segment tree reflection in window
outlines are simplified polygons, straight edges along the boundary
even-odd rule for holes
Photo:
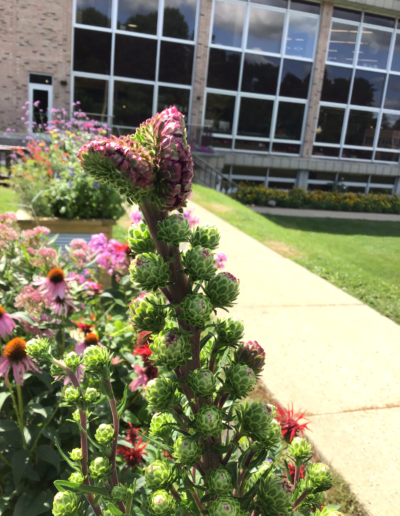
[[[123,30],[155,35],[157,32],[158,8],[158,0],[135,0],[134,2],[130,0],[119,0],[118,7],[118,14],[117,27],[119,30]]]
[[[163,35],[167,37],[189,40],[194,40],[197,0],[165,0],[164,5]]]
[[[77,0],[76,13],[76,23],[87,25],[110,28],[111,26],[111,0]]]

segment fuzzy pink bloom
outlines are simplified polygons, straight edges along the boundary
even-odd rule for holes
[[[70,243],[70,247],[74,249],[81,249],[85,251],[89,250],[88,249],[88,246],[87,242],[83,239],[79,239],[79,238],[77,239],[73,239]]]
[[[30,313],[41,313],[44,309],[49,307],[50,301],[40,292],[29,285],[23,287],[20,293],[16,296],[14,306],[17,308],[22,309]]]
[[[35,255],[30,261],[31,264],[36,267],[52,267],[56,265],[57,257],[57,250],[50,248],[44,247],[39,249],[35,253]]]
[[[64,271],[60,268],[53,268],[48,274],[46,278],[42,277],[32,283],[39,286],[38,290],[48,296],[53,300],[57,298],[64,299],[66,291],[68,291],[67,281],[71,281],[69,277],[66,281]]]
[[[4,376],[8,388],[8,374],[12,366],[15,381],[21,386],[23,385],[23,378],[25,373],[30,370],[42,373],[37,368],[32,360],[27,357],[26,350],[26,341],[18,337],[13,339],[7,344],[3,350],[3,354],[0,358],[0,376]]]
[[[0,223],[0,240],[3,240],[9,242],[13,242],[18,239],[18,233],[12,228],[8,225]]]
[[[130,220],[131,220],[133,224],[137,224],[141,222],[143,220],[141,215],[139,211],[140,210],[134,210],[130,215]]]
[[[16,214],[12,212],[7,212],[3,214],[0,214],[0,222],[3,222],[8,225],[12,225],[13,222],[17,222],[18,219],[17,218]]]
[[[88,295],[92,295],[92,296],[100,294],[104,291],[101,289],[102,285],[92,281],[87,281],[84,286],[85,286],[86,290]]]
[[[14,328],[17,326],[13,320],[13,319],[18,320],[20,320],[16,317],[10,314],[7,314],[5,310],[1,305],[0,307],[0,335],[5,339],[7,334],[11,336]]]
[[[25,230],[25,235],[26,239],[29,239],[44,235],[46,235],[50,234],[50,229],[46,227],[42,226],[37,226],[31,230]]]
[[[188,220],[190,227],[192,227],[200,222],[200,219],[196,216],[192,214],[191,210],[187,209],[183,211],[183,213],[184,217]]]
[[[221,269],[225,267],[225,266],[224,262],[227,261],[227,256],[223,253],[216,253],[215,257],[217,266],[217,268]]]

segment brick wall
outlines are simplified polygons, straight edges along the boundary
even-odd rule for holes
[[[61,108],[69,106],[70,100],[72,12],[72,0],[54,0],[50,2],[43,0],[0,0],[0,131],[4,131],[8,127],[14,128],[18,131],[24,132],[24,126],[20,119],[23,113],[20,108],[28,99],[28,76],[29,72],[48,74],[53,76],[53,107]],[[60,81],[67,81],[67,86],[61,86]]]

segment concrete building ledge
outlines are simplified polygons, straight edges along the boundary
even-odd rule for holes
[[[260,214],[280,216],[287,216],[305,218],[321,218],[344,219],[361,220],[384,221],[400,222],[400,214],[388,214],[376,213],[354,212],[336,211],[324,210],[298,209],[275,207],[248,206],[251,209]]]

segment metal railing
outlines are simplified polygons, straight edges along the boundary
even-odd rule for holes
[[[223,193],[229,194],[236,193],[241,187],[236,183],[228,178],[220,171],[212,167],[201,157],[195,152],[193,153],[194,173],[193,182],[214,189]]]

